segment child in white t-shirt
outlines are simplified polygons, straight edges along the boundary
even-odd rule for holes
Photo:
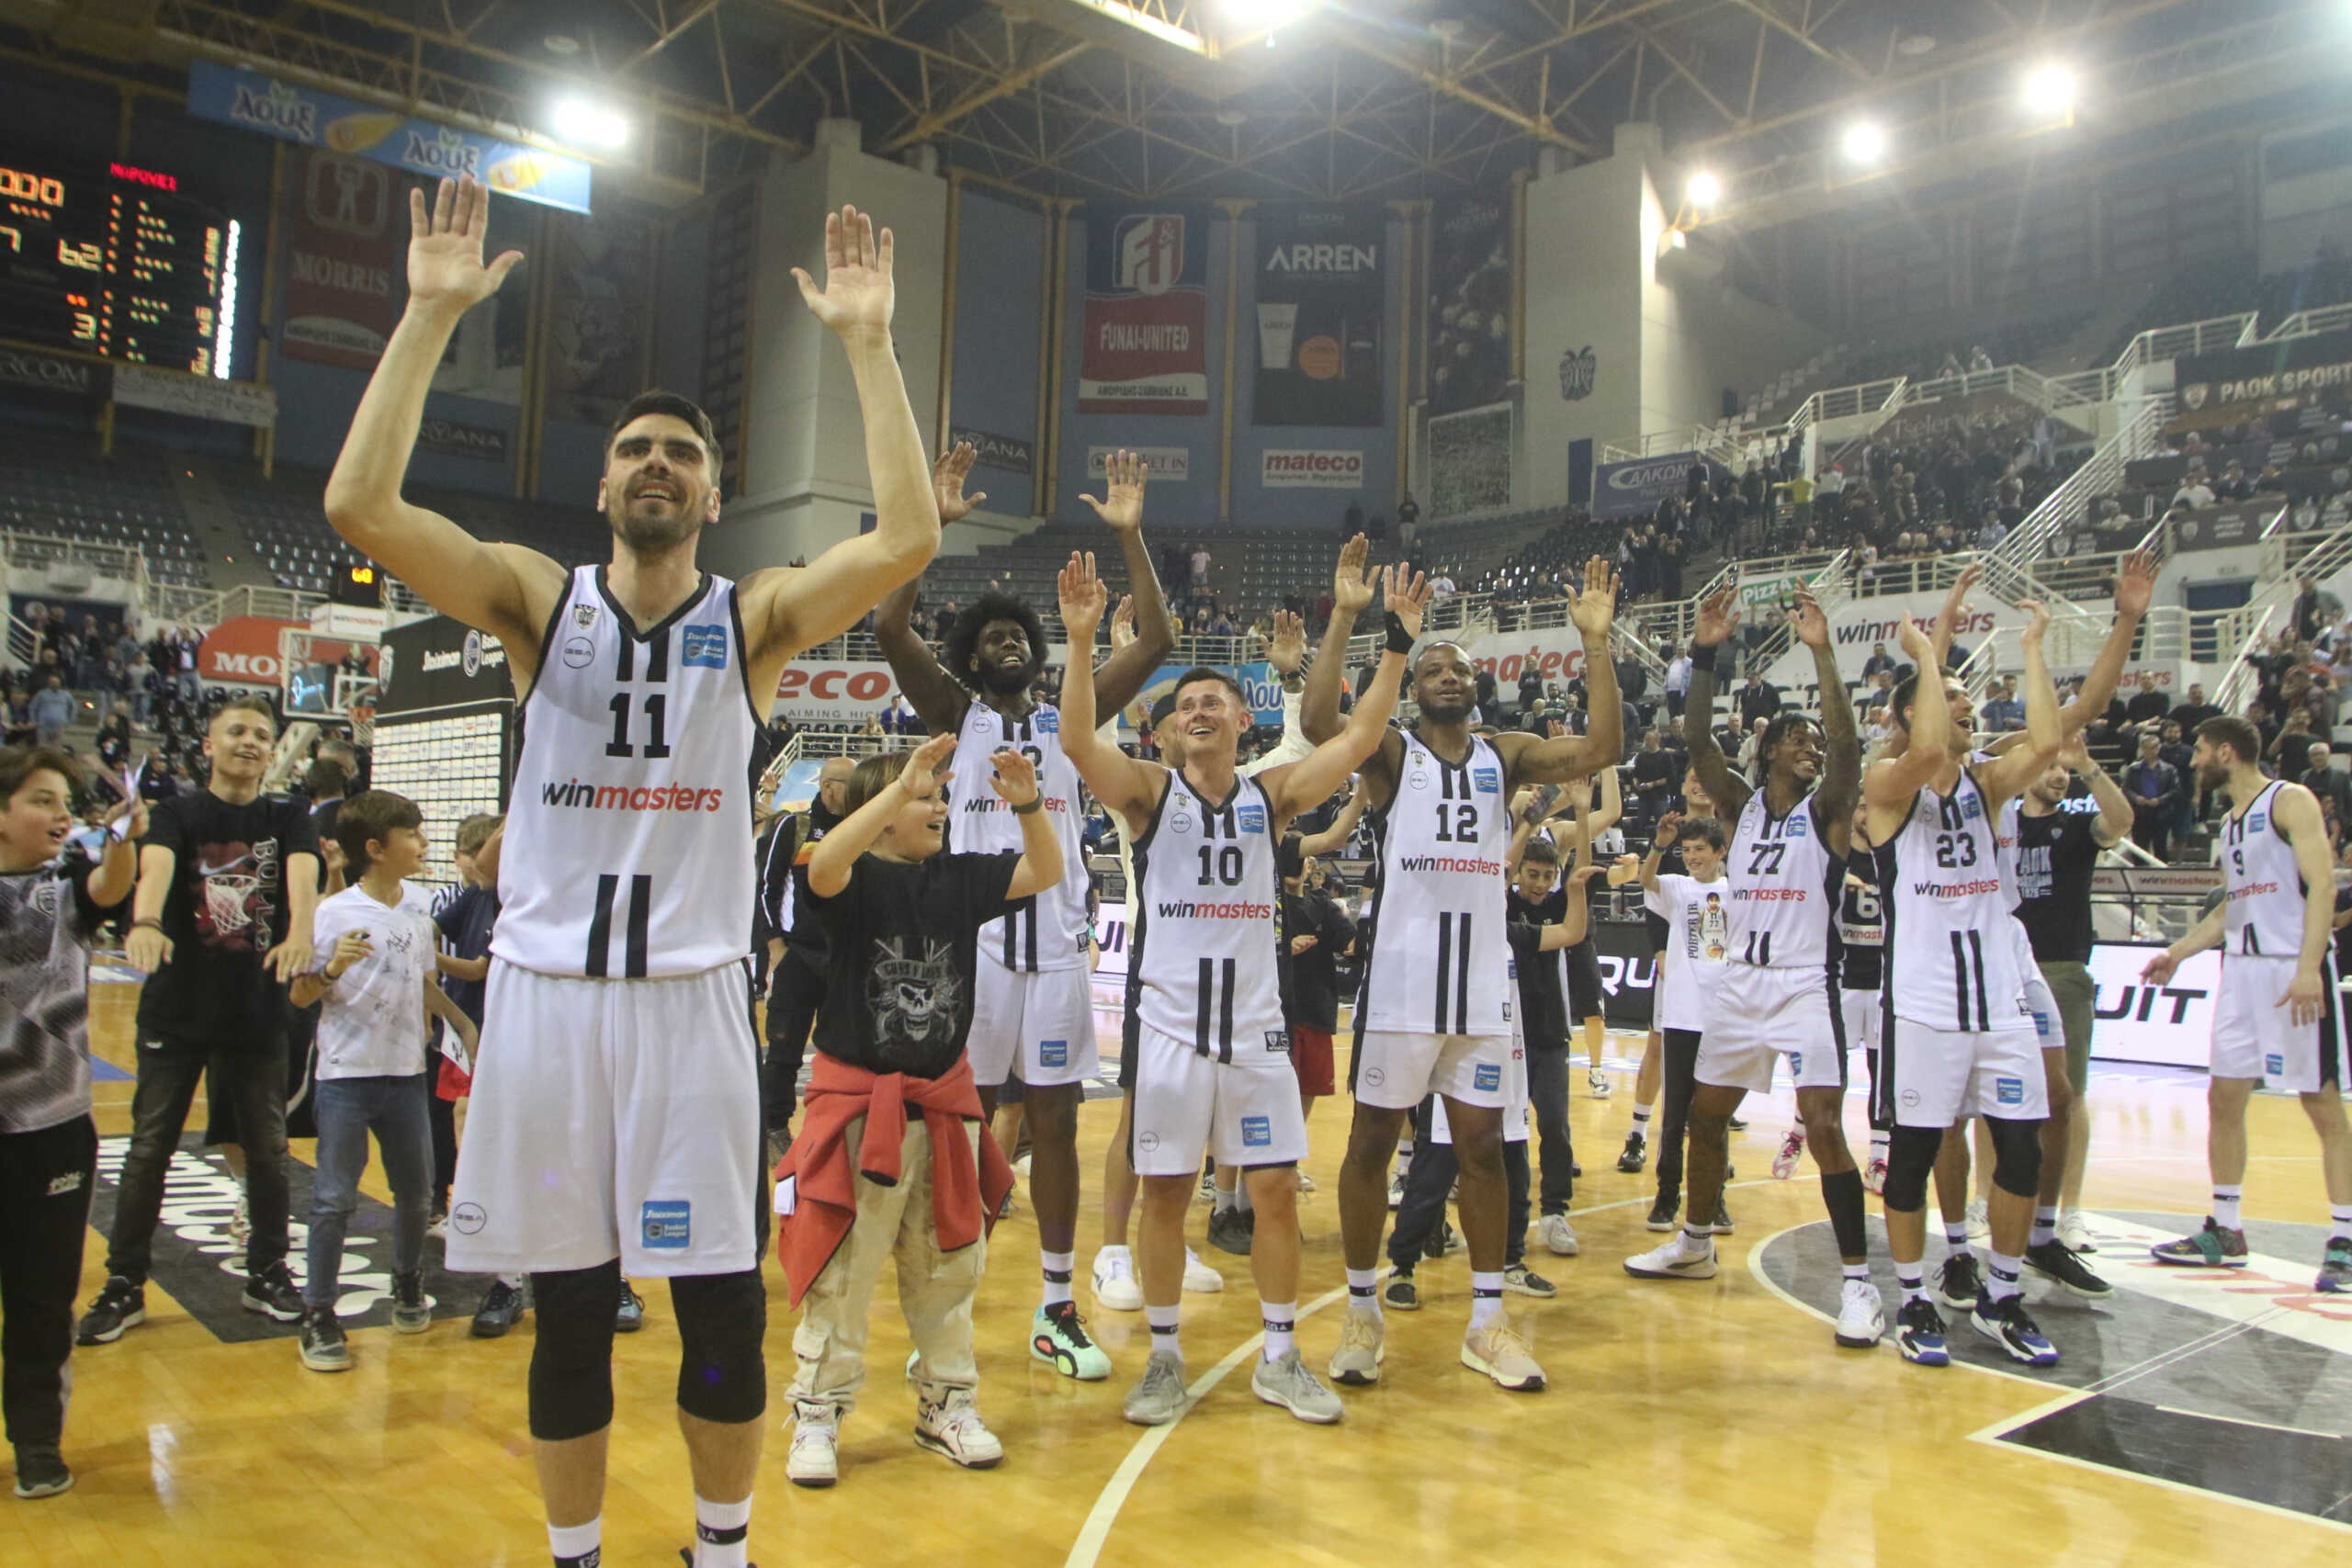
[[[405,880],[424,869],[426,849],[418,808],[403,796],[370,789],[343,802],[334,830],[353,883],[319,904],[312,927],[316,967],[291,985],[298,1007],[324,998],[317,1032],[314,1100],[318,1136],[300,1352],[304,1366],[320,1372],[348,1370],[352,1355],[335,1311],[344,1244],[373,1132],[395,1198],[392,1325],[401,1333],[423,1333],[431,1324],[421,1275],[434,1173],[425,1075],[429,1013],[442,1018],[472,1052],[479,1042],[474,1024],[435,983],[435,937],[428,893]]]

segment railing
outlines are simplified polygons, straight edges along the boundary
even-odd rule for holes
[[[25,531],[0,531],[0,549],[4,549],[11,565],[49,568],[64,563],[87,569],[95,574],[134,583],[143,575],[140,552],[136,547]]]
[[[2241,712],[2253,696],[2258,677],[2249,660],[2282,623],[2299,590],[2298,578],[2308,575],[2320,582],[2352,565],[2352,524],[2327,532],[2273,533],[2265,536],[2262,564],[2258,570],[2263,587],[2245,605],[2212,619],[2218,644],[2234,649],[2215,699],[2224,712]]]
[[[2311,335],[2352,327],[2352,303],[2345,303],[2297,312],[2286,318],[2261,341],[2271,342]]]
[[[2097,448],[2092,457],[2059,485],[1991,553],[1987,574],[1995,590],[2013,600],[2022,596],[1999,579],[2004,568],[2030,575],[2029,566],[2047,555],[2051,541],[2085,513],[2093,497],[2115,491],[2122,482],[2125,463],[2147,454],[2171,409],[2170,398],[2145,399],[2112,438]]]
[[[2212,353],[2243,345],[2256,328],[2258,312],[2245,311],[2186,324],[2149,330],[2135,336],[2109,369],[2118,378],[2135,368],[2188,355]]]
[[[8,616],[6,649],[11,660],[17,666],[28,667],[37,660],[40,643],[39,635],[28,624],[12,613]]]

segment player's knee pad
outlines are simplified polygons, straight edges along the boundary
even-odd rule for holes
[[[687,1414],[713,1423],[739,1424],[758,1419],[764,1413],[766,1391],[763,1347],[767,1294],[761,1275],[756,1269],[728,1274],[673,1277],[671,1291],[683,1350],[677,1389],[678,1405]]]
[[[592,1435],[610,1425],[614,1407],[611,1353],[622,1283],[618,1258],[591,1268],[531,1274],[536,1331],[528,1381],[529,1427],[535,1439],[562,1441]]]
[[[1983,1119],[1996,1153],[1992,1181],[1996,1188],[2012,1194],[2033,1199],[2038,1193],[2041,1162],[2041,1121],[2007,1119],[1987,1116]]]
[[[1907,1213],[1922,1210],[1943,1135],[1941,1130],[1897,1125],[1892,1130],[1888,1156],[1888,1169],[1883,1195],[1884,1206],[1892,1210]]]

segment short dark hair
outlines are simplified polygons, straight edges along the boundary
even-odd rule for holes
[[[1545,837],[1530,837],[1523,847],[1521,859],[1557,867],[1560,863],[1561,858],[1559,848],[1554,840]]]
[[[1678,842],[1686,842],[1694,839],[1708,843],[1719,855],[1726,851],[1727,839],[1720,818],[1686,818],[1681,825],[1678,836]]]
[[[233,711],[250,712],[269,720],[274,731],[279,720],[274,705],[265,695],[248,692],[232,695],[210,716],[207,725],[217,722],[225,715]]]
[[[1250,707],[1247,694],[1237,679],[1227,671],[1213,666],[1201,665],[1188,669],[1176,679],[1170,689],[1171,697],[1180,697],[1183,689],[1191,684],[1205,681],[1214,681],[1227,687],[1247,711]]]
[[[339,796],[348,786],[352,779],[342,764],[331,759],[321,757],[313,760],[305,770],[303,782],[306,793],[313,799]]]
[[[947,671],[956,682],[976,692],[978,688],[977,673],[971,667],[980,636],[987,626],[993,622],[1013,622],[1021,627],[1027,641],[1033,660],[1042,665],[1047,649],[1043,622],[1035,611],[1015,596],[989,589],[978,594],[969,607],[958,612],[943,645]]]
[[[724,455],[708,414],[697,404],[682,395],[659,389],[648,389],[623,404],[608,430],[605,446],[607,454],[622,430],[638,419],[650,413],[674,417],[692,427],[707,450],[711,481],[715,488],[721,474]]]
[[[33,774],[41,771],[55,771],[64,778],[70,795],[80,786],[81,768],[74,757],[58,747],[21,744],[0,749],[0,803],[12,798],[21,791]]]
[[[388,791],[370,788],[344,801],[335,818],[334,838],[344,852],[347,878],[352,878],[373,863],[367,848],[369,841],[385,842],[395,829],[422,828],[421,811],[409,798]]]
[[[1812,726],[1815,722],[1811,716],[1798,710],[1787,709],[1773,716],[1768,723],[1758,746],[1759,755],[1769,756],[1772,748],[1787,737],[1790,731],[1800,726]]]
[[[1890,720],[1907,733],[1910,723],[1904,711],[1915,705],[1921,674],[1918,670],[1914,669],[1895,684],[1889,695],[1887,706]],[[1942,679],[1945,672],[1940,668],[1936,671],[1939,681]]]
[[[2263,750],[2260,733],[2251,722],[2238,716],[2220,715],[2200,722],[2194,732],[2197,739],[2205,740],[2216,747],[2227,745],[2241,762],[2257,766]]]

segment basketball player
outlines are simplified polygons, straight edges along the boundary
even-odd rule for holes
[[[1939,672],[1932,641],[1906,615],[1901,624],[1902,647],[1918,669],[1894,690],[1889,715],[1905,740],[1901,753],[1874,761],[1864,781],[1867,829],[1878,863],[1885,950],[1878,1093],[1881,1111],[1894,1121],[1883,1206],[1903,1298],[1895,1339],[1904,1359],[1927,1367],[1949,1363],[1944,1322],[1924,1280],[1926,1190],[1948,1131],[1970,1114],[1985,1118],[1996,1153],[1989,1257],[1971,1322],[2014,1359],[2033,1366],[2055,1365],[2059,1353],[2026,1312],[2019,1286],[2040,1174],[2041,1128],[2049,1099],[2038,1033],[2026,998],[2029,948],[2017,938],[1996,831],[2002,810],[2058,752],[2059,718],[2041,649],[2048,613],[2023,601],[2032,618],[2021,636],[2028,741],[1996,760],[1972,761],[1971,705],[1963,684]]]
[[[1511,1037],[1509,988],[1496,982],[1509,965],[1505,852],[1511,831],[1508,804],[1521,784],[1570,783],[1619,761],[1623,714],[1609,646],[1617,584],[1608,562],[1595,556],[1569,611],[1580,635],[1593,716],[1586,737],[1474,736],[1476,669],[1460,645],[1436,640],[1416,652],[1411,692],[1419,714],[1413,728],[1386,734],[1362,771],[1379,849],[1351,1083],[1357,1101],[1339,1191],[1351,1309],[1329,1369],[1334,1381],[1361,1387],[1376,1382],[1384,1354],[1384,1326],[1375,1280],[1386,1206],[1388,1160],[1415,1106],[1429,1093],[1442,1094],[1460,1166],[1460,1211],[1472,1260],[1473,1311],[1459,1359],[1509,1390],[1538,1391],[1545,1376],[1502,1309],[1508,1198],[1501,1123]],[[1363,573],[1367,547],[1360,536],[1342,550],[1322,653],[1310,670],[1303,716],[1308,738],[1320,743],[1340,733],[1339,696],[1349,636],[1374,591]]]
[[[1819,723],[1793,711],[1775,716],[1762,733],[1763,787],[1754,791],[1727,766],[1712,730],[1717,651],[1739,620],[1731,587],[1702,604],[1694,627],[1692,682],[1687,700],[1693,765],[1720,814],[1736,824],[1728,837],[1728,962],[1712,995],[1694,1065],[1684,1223],[1676,1238],[1625,1262],[1627,1272],[1645,1279],[1708,1279],[1716,1273],[1713,1241],[1724,1178],[1729,1119],[1747,1091],[1769,1092],[1775,1058],[1786,1055],[1845,1273],[1834,1341],[1849,1348],[1871,1347],[1883,1333],[1883,1307],[1868,1277],[1864,1187],[1842,1133],[1846,1043],[1836,995],[1835,935],[1844,865],[1860,773],[1859,739],[1830,644],[1826,616],[1802,585],[1788,617],[1796,639],[1812,651],[1819,690],[1827,695]]]
[[[489,193],[471,180],[441,183],[432,210],[413,194],[408,306],[375,371],[326,491],[326,512],[340,534],[442,612],[502,641],[525,729],[507,820],[479,1071],[453,1196],[447,1266],[460,1271],[530,1270],[537,1317],[528,1414],[556,1563],[578,1568],[599,1562],[615,1316],[622,1273],[669,1278],[683,1350],[677,1401],[697,1496],[695,1568],[742,1568],[764,1402],[763,1194],[756,1046],[750,1033],[746,950],[752,921],[752,748],[784,666],[797,651],[841,633],[931,559],[940,536],[930,472],[891,345],[893,235],[851,207],[826,217],[824,288],[795,269],[805,304],[841,341],[859,389],[876,523],[800,569],[765,569],[737,584],[697,569],[698,537],[719,519],[721,453],[706,413],[677,395],[647,391],[623,407],[609,438],[596,501],[612,535],[610,564],[570,569],[516,544],[484,544],[400,494],[431,379],[460,316],[496,291],[520,254],[482,261]]]
[[[1858,804],[1850,829],[1849,851],[1843,872],[1838,918],[1839,946],[1838,967],[1840,1014],[1849,1047],[1859,1044],[1863,1048],[1871,1090],[1871,1154],[1863,1171],[1863,1186],[1871,1193],[1883,1193],[1893,1123],[1880,1113],[1876,1090],[1881,1066],[1878,1020],[1883,1007],[1883,906],[1867,826],[1867,811]]]
[[[2213,1212],[2198,1233],[2152,1249],[2162,1263],[2243,1269],[2247,1252],[2240,1213],[2247,1151],[2245,1108],[2257,1080],[2297,1093],[2318,1135],[2331,1224],[2315,1290],[2335,1293],[2352,1292],[2352,1136],[2342,1104],[2346,1034],[2331,937],[2335,885],[2321,809],[2312,792],[2298,783],[2267,780],[2259,769],[2260,736],[2246,719],[2226,715],[2199,723],[2192,759],[2200,787],[2228,790],[2233,805],[2220,833],[2226,894],[2218,907],[2146,965],[2142,978],[2150,985],[2165,985],[2184,958],[2218,944],[2223,955],[2215,1011],[2209,1101],[2209,1160],[2213,1186]]]
[[[1066,750],[1086,785],[1129,827],[1139,891],[1137,922],[1130,940],[1127,998],[1137,1033],[1132,1160],[1144,1187],[1137,1251],[1153,1348],[1142,1377],[1124,1403],[1127,1420],[1159,1426],[1181,1416],[1186,1398],[1178,1329],[1185,1215],[1204,1144],[1221,1166],[1240,1167],[1261,1218],[1250,1252],[1265,1339],[1251,1390],[1309,1423],[1337,1422],[1341,1405],[1305,1365],[1294,1345],[1299,1250],[1295,1167],[1306,1152],[1306,1123],[1288,1053],[1276,972],[1280,928],[1275,849],[1293,818],[1325,802],[1380,745],[1428,596],[1426,581],[1386,572],[1387,651],[1345,729],[1304,759],[1244,780],[1237,773],[1237,747],[1251,716],[1240,687],[1222,671],[1197,668],[1177,678],[1175,719],[1185,739],[1180,771],[1129,758],[1097,735],[1091,660],[1074,659],[1065,677]],[[1090,648],[1106,597],[1090,557],[1074,556],[1060,576],[1060,615],[1077,647]]]
[[[1107,1378],[1111,1362],[1082,1325],[1071,1294],[1080,1180],[1075,1131],[1085,1082],[1097,1069],[1087,942],[1088,872],[1079,840],[1079,779],[1065,756],[1060,711],[1033,695],[1048,653],[1041,621],[1032,608],[1003,592],[984,592],[960,615],[945,643],[945,667],[910,626],[916,583],[888,597],[876,618],[876,635],[899,686],[932,733],[961,736],[948,788],[950,845],[959,852],[985,852],[1018,847],[1019,828],[989,785],[989,753],[1009,744],[1032,758],[1062,844],[1064,873],[1060,885],[984,927],[967,1052],[985,1105],[993,1116],[998,1086],[1017,1076],[1031,1141],[1030,1194],[1037,1218],[1043,1286],[1029,1334],[1031,1357],[1083,1382]],[[1168,611],[1140,531],[1147,476],[1141,457],[1122,451],[1110,456],[1104,498],[1080,496],[1118,538],[1136,603],[1136,638],[1113,653],[1099,673],[1101,711],[1114,714],[1133,701],[1172,647]],[[959,519],[986,496],[961,494],[973,450],[964,444],[941,458],[936,499],[944,520]],[[1091,661],[1093,644],[1072,642],[1070,662]]]

